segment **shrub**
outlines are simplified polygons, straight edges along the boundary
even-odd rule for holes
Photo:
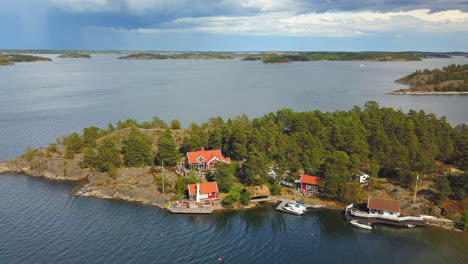
[[[243,206],[250,204],[251,196],[250,192],[246,189],[243,189],[240,195],[240,198],[239,199],[242,205],[245,205]]]
[[[271,184],[270,187],[270,193],[273,195],[281,195],[281,186],[278,184]]]

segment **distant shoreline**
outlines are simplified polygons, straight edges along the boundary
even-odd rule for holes
[[[399,95],[468,95],[468,92],[460,92],[450,91],[446,92],[436,91],[393,91],[386,94]]]

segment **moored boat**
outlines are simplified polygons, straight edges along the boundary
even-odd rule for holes
[[[357,227],[365,229],[371,230],[374,228],[369,224],[362,224],[355,220],[351,220],[350,223],[351,224]]]
[[[298,215],[300,215],[304,214],[306,210],[301,208],[300,206],[297,206],[291,203],[288,204],[283,207],[283,209],[284,211],[290,213]],[[302,207],[306,208],[303,206],[302,206]],[[299,205],[298,203],[297,205]]]

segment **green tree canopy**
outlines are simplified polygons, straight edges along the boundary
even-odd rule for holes
[[[158,151],[156,155],[156,160],[158,165],[164,163],[165,166],[175,166],[179,159],[179,154],[175,143],[174,140],[172,132],[169,130],[165,130],[163,134],[160,136],[158,144]]]
[[[152,149],[152,139],[139,131],[139,130],[133,127],[128,137],[123,141],[122,152],[124,156],[125,165],[129,167],[139,167],[152,164],[154,157]]]

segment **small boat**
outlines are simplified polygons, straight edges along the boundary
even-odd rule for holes
[[[287,206],[300,208],[301,210],[306,211],[307,209],[307,208],[299,203],[288,203]]]
[[[361,67],[362,67],[366,66],[363,64],[358,65]]]
[[[410,228],[414,228],[416,226],[412,224],[407,224],[406,227]]]
[[[371,230],[374,228],[369,224],[362,224],[355,220],[351,220],[350,223],[351,224],[357,227],[365,229]]]
[[[298,215],[301,215],[305,213],[305,210],[301,209],[300,207],[292,206],[290,205],[292,204],[288,204],[282,208],[286,212]]]

